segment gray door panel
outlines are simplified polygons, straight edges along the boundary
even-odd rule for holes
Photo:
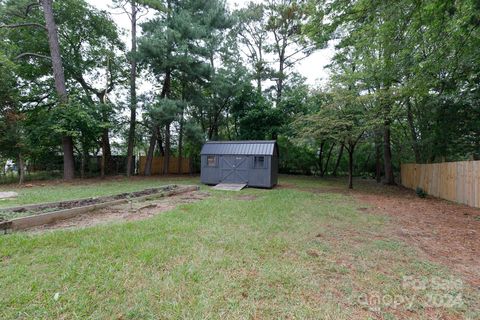
[[[247,156],[220,156],[221,182],[230,183],[248,183],[249,157]]]

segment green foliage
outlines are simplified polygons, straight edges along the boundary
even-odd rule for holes
[[[198,124],[193,121],[187,121],[184,126],[184,139],[185,144],[186,154],[195,155],[200,155],[200,147],[204,141],[203,133],[201,128]]]
[[[119,31],[107,13],[96,10],[83,1],[68,1],[54,1],[55,18],[59,31],[59,38],[64,64],[67,85],[71,99],[67,104],[58,105],[51,75],[49,52],[46,32],[42,26],[45,22],[40,7],[24,1],[7,1],[2,8],[5,13],[1,23],[19,27],[0,28],[0,32],[4,37],[0,44],[1,51],[0,60],[0,68],[8,65],[11,71],[9,77],[1,78],[14,82],[16,93],[11,90],[9,99],[1,91],[0,104],[6,107],[8,101],[14,101],[15,105],[10,106],[8,113],[21,121],[11,122],[7,126],[12,134],[16,133],[16,144],[11,140],[5,142],[6,146],[0,150],[7,150],[7,145],[27,154],[27,162],[33,162],[54,157],[58,154],[62,134],[73,136],[75,144],[81,145],[83,150],[76,147],[77,152],[89,153],[97,147],[98,139],[102,129],[110,127],[115,121],[112,104],[108,100],[108,93],[113,90],[114,86],[124,82],[124,66],[125,58],[120,54],[124,49],[123,43],[119,40]],[[2,89],[10,87],[2,83]],[[13,119],[12,116],[7,116],[2,119]],[[2,115],[7,115],[6,111],[2,110]],[[99,79],[106,78],[106,82]]]
[[[228,25],[228,21],[221,6],[217,1],[202,2],[192,1],[168,1],[169,9],[165,12],[158,12],[155,18],[141,25],[145,33],[140,40],[140,53],[143,60],[157,77],[159,78],[167,72],[179,72],[184,73],[191,79],[203,79],[209,76],[209,64],[202,61],[201,57],[208,57],[208,49],[202,46],[209,38],[214,29],[221,29]]]
[[[428,195],[427,194],[422,188],[418,187],[416,189],[416,193],[418,197],[423,198],[424,198]]]
[[[147,113],[149,118],[152,122],[161,126],[172,122],[178,116],[179,112],[184,106],[184,102],[179,100],[174,100],[165,98],[163,99],[156,99],[158,100],[147,108]]]
[[[277,135],[283,123],[283,113],[278,109],[271,108],[268,104],[263,104],[259,103],[251,109],[247,110],[239,122],[240,127],[239,134],[239,138],[247,140],[255,140],[274,139]]]
[[[98,131],[101,127],[101,122],[98,121],[98,114],[95,114],[96,109],[82,101],[76,100],[75,98],[71,98],[68,105],[53,109],[53,112],[49,113],[51,117],[49,123],[51,124],[49,129],[60,136],[63,135],[67,135],[78,138],[83,134],[97,130]]]
[[[262,93],[262,82],[270,78],[274,71],[272,69],[269,65],[266,56],[268,39],[267,20],[265,5],[252,2],[249,2],[246,7],[235,11],[233,14],[236,20],[236,26],[231,30],[235,33],[233,36],[238,38],[239,45],[246,48],[245,53],[252,70],[252,77],[257,81],[257,90]]]
[[[299,144],[295,144],[291,142],[285,137],[279,137],[278,142],[279,146],[280,160],[280,172],[284,173],[299,174],[304,174],[308,175],[313,174],[316,169],[317,165],[317,156],[315,148],[310,147],[307,145]]]
[[[25,141],[23,133],[24,129],[25,114],[22,112],[21,107],[18,101],[20,94],[18,87],[18,79],[15,73],[17,66],[4,55],[0,51],[0,139],[0,156],[4,158],[10,158],[17,159],[18,155],[26,151]]]
[[[416,152],[417,162],[463,159],[478,151],[478,130],[470,130],[479,124],[477,94],[479,84],[475,80],[479,64],[472,61],[478,56],[479,41],[478,24],[479,10],[474,1],[450,2],[432,0],[419,3],[410,0],[374,2],[367,0],[348,2],[339,0],[331,3],[328,8],[332,28],[337,30],[340,40],[334,66],[339,80],[347,84],[354,83],[373,97],[373,104],[379,116],[388,124],[399,128],[398,134],[393,137],[394,147],[398,150],[405,143],[409,144],[410,150]],[[341,66],[350,59],[354,68],[346,69]]]
[[[21,114],[14,111],[3,111],[0,120],[0,153],[2,157],[16,159],[21,152],[24,152],[26,147],[22,132],[23,128],[23,124],[24,116]]]
[[[430,162],[480,158],[480,115],[479,102],[480,8],[475,0],[455,1],[427,0],[375,1],[271,0],[261,3],[250,2],[230,13],[224,1],[162,0],[114,1],[116,8],[130,15],[132,2],[143,21],[137,56],[131,58],[120,38],[122,32],[107,12],[97,10],[82,0],[54,1],[54,9],[69,95],[73,97],[66,106],[57,106],[44,18],[41,8],[26,0],[0,1],[0,131],[0,158],[15,158],[22,152],[28,162],[48,159],[60,153],[61,134],[73,135],[75,151],[83,156],[97,154],[103,146],[101,136],[109,135],[115,153],[125,154],[126,116],[122,111],[131,101],[125,94],[130,68],[127,62],[132,58],[139,62],[138,75],[154,85],[145,102],[139,93],[136,138],[139,152],[147,149],[154,129],[162,126],[159,139],[166,145],[169,136],[172,152],[180,152],[180,140],[186,156],[195,156],[204,140],[229,139],[279,139],[284,156],[281,161],[282,171],[323,173],[347,172],[346,155],[354,151],[354,173],[367,176],[388,160],[381,145],[389,146],[393,152],[392,164],[397,170],[403,161]],[[330,65],[331,79],[325,89],[312,88],[295,71],[296,64],[316,49],[325,47],[330,39],[335,46],[335,57]],[[155,15],[144,17],[147,8]]]

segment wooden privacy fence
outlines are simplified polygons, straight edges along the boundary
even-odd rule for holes
[[[169,160],[168,174],[176,174],[180,173],[184,174],[192,172],[191,164],[191,160],[188,158],[182,158],[180,165],[181,169],[179,172],[179,162],[177,157],[170,157]],[[152,163],[152,174],[163,174],[164,157],[154,157]],[[139,161],[139,174],[144,174],[145,170],[146,156],[140,156]]]
[[[437,197],[465,204],[474,207],[480,207],[480,161],[463,161],[459,162],[438,163],[430,164],[401,164],[401,177],[402,185],[408,188],[415,189],[418,187],[422,188],[427,194]]]

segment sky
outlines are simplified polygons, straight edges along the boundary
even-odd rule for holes
[[[334,52],[333,45],[329,45],[327,48],[316,51],[306,58],[298,63],[296,68],[298,72],[306,78],[307,84],[314,86],[325,84],[329,77],[329,73],[325,66],[329,64],[333,56]],[[112,9],[112,0],[87,0],[87,2],[101,10],[105,10],[109,12],[116,23],[125,33],[124,41],[130,46],[130,39],[129,35],[130,27],[130,21],[125,13],[122,13],[121,10],[116,10]],[[242,7],[248,1],[231,0],[227,0],[227,3],[230,9]],[[142,19],[147,19],[149,15],[147,15]],[[257,2],[262,2],[262,0],[254,0]]]

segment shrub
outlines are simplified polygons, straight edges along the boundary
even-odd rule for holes
[[[416,189],[416,193],[418,197],[423,198],[424,198],[428,195],[427,194],[422,188],[418,187]]]

